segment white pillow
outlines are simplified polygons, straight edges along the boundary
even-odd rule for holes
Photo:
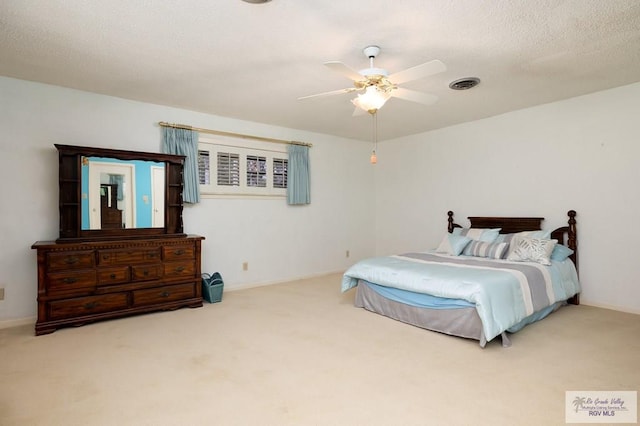
[[[554,240],[534,238],[525,238],[519,239],[518,243],[514,250],[508,255],[507,260],[516,261],[531,261],[546,265],[551,265],[550,257],[554,248],[558,241],[554,239]]]
[[[498,237],[499,233],[502,228],[454,228],[453,235],[465,236],[471,239],[471,240],[488,242],[491,243],[495,241]]]
[[[538,230],[540,231],[525,231],[517,233],[511,234],[502,235],[498,238],[496,242],[500,242],[504,241],[509,243],[509,247],[504,258],[508,258],[518,246],[521,239],[527,238],[550,239],[550,231]]]
[[[450,234],[446,234],[442,240],[440,244],[436,250],[437,253],[442,253],[457,256],[461,253],[466,246],[471,240],[470,238],[463,236],[459,236]]]

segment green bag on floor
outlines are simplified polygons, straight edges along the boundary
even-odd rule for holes
[[[202,295],[205,300],[210,303],[220,302],[222,300],[222,296],[224,283],[220,273],[216,272],[210,275],[206,273],[202,274]]]

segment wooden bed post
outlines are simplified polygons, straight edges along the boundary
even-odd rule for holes
[[[567,214],[569,215],[568,225],[567,246],[575,252],[570,256],[570,257],[576,267],[576,271],[579,276],[578,259],[578,251],[577,234],[576,219],[575,221],[576,211],[574,210],[569,210]],[[574,296],[567,301],[571,304],[580,305],[580,295],[579,293]]]
[[[448,214],[448,232],[451,233],[452,233],[454,228],[453,221],[453,214],[455,214],[451,211],[448,211],[447,216]]]
[[[571,210],[567,213],[569,217],[568,223],[569,225],[568,246],[573,249],[577,248],[577,232],[575,216],[576,216],[576,210]]]
[[[569,210],[567,214],[569,217],[567,231],[567,246],[575,252],[570,256],[570,257],[576,267],[576,270],[578,270],[578,253],[577,230],[575,217],[577,212],[574,210]]]

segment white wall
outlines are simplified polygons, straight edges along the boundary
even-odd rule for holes
[[[378,148],[378,165],[376,169],[377,219],[377,253],[384,254],[437,247],[446,230],[447,210],[453,210],[459,223],[468,226],[467,216],[545,216],[544,227],[552,229],[566,224],[568,209],[576,210],[579,239],[579,261],[583,303],[640,313],[640,292],[637,244],[640,239],[640,228],[636,225],[640,214],[640,125],[640,83],[631,85],[409,137],[381,143]]]
[[[375,237],[371,230],[375,227],[373,170],[368,163],[370,144],[362,142],[214,116],[161,106],[136,102],[58,87],[0,77],[0,236],[0,287],[5,287],[5,300],[0,302],[0,322],[8,323],[35,317],[37,283],[35,251],[30,248],[36,240],[55,240],[58,236],[58,167],[55,143],[156,152],[160,150],[160,121],[176,122],[200,127],[288,140],[302,140],[313,144],[310,154],[312,203],[308,206],[287,206],[284,199],[205,199],[201,204],[185,207],[183,216],[186,233],[204,235],[202,270],[208,272],[221,271],[227,289],[286,280],[343,270],[355,260],[375,254]],[[249,271],[242,271],[242,262],[249,262]],[[345,258],[346,249],[351,251],[351,258]]]
[[[52,144],[57,143],[158,152],[161,140],[157,121],[177,122],[212,129],[311,142],[312,204],[306,207],[290,207],[282,200],[206,199],[199,205],[184,207],[185,232],[203,235],[203,271],[221,271],[228,289],[281,281],[340,270],[367,256],[435,247],[446,231],[446,210],[453,210],[460,223],[469,215],[541,215],[550,229],[566,224],[566,211],[576,209],[580,248],[580,268],[584,303],[640,313],[640,292],[634,247],[640,236],[635,220],[640,216],[639,169],[635,164],[640,156],[640,83],[379,144],[377,166],[369,165],[370,143],[253,123],[12,79],[0,78],[0,198],[0,287],[5,287],[5,300],[0,302],[0,324],[36,316],[36,258],[31,243],[58,237],[57,152]],[[249,262],[249,271],[242,271],[242,262]]]

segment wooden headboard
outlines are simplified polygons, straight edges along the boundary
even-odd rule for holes
[[[535,230],[542,230],[541,223],[544,219],[539,217],[469,217],[472,228],[501,228],[500,233],[504,234]]]
[[[501,228],[500,234],[516,233],[526,231],[542,230],[541,222],[545,219],[541,217],[468,217],[471,228]],[[569,257],[574,263],[577,271],[578,269],[578,245],[576,223],[575,217],[577,213],[573,210],[569,210],[567,214],[569,218],[568,225],[556,229],[551,232],[551,239],[557,239],[559,244],[565,245],[575,252]],[[448,211],[448,232],[452,233],[454,228],[463,227],[453,221],[454,212]],[[568,303],[579,304],[579,295],[575,295]]]

